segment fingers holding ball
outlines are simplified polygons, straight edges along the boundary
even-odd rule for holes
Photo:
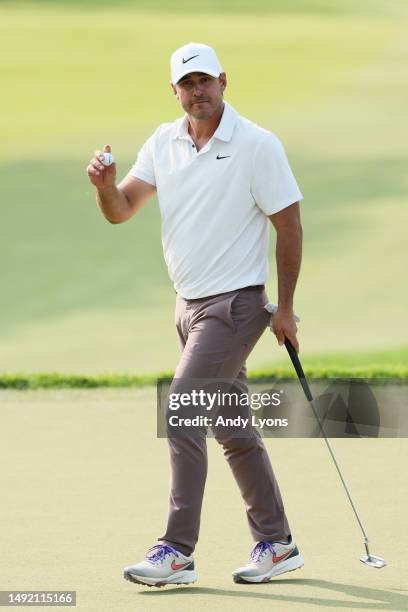
[[[113,156],[111,152],[109,151],[102,151],[98,150],[96,151],[95,152],[95,157],[93,161],[96,161],[102,163],[105,167],[112,165],[115,161]]]

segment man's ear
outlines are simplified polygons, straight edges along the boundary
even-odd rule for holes
[[[219,80],[222,85],[222,90],[224,91],[227,85],[227,77],[225,72],[224,72],[219,75]]]
[[[178,99],[178,97],[179,97],[175,86],[170,82],[170,85],[176,98]]]

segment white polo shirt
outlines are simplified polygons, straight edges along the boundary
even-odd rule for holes
[[[264,284],[268,277],[268,253],[270,222],[267,216],[279,211],[303,198],[289,165],[283,146],[275,135],[239,115],[226,101],[219,126],[208,143],[198,153],[188,131],[187,115],[171,123],[161,124],[143,146],[128,174],[156,186],[162,221],[162,239],[164,256],[175,290],[186,299],[194,299],[230,291],[251,285]]]

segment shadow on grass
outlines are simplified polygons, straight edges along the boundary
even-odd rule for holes
[[[404,611],[408,610],[408,596],[393,591],[332,582],[324,580],[310,579],[292,579],[278,580],[269,583],[238,585],[234,590],[200,587],[179,587],[166,590],[155,590],[143,591],[136,594],[148,597],[163,597],[175,595],[201,595],[253,599],[255,603],[261,600],[299,604],[311,604],[328,608],[343,608],[350,609]],[[274,584],[283,584],[296,587],[296,585],[311,587],[312,591],[310,596],[301,596],[276,594],[263,592],[255,592],[258,587],[273,589]],[[332,591],[356,598],[369,599],[373,602],[353,601],[346,599],[327,599],[313,595],[313,590],[318,588]]]

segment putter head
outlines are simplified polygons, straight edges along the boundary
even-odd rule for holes
[[[381,568],[385,566],[386,562],[383,558],[373,555],[369,554],[371,555],[365,555],[360,558],[361,562],[368,566],[377,568]]]

